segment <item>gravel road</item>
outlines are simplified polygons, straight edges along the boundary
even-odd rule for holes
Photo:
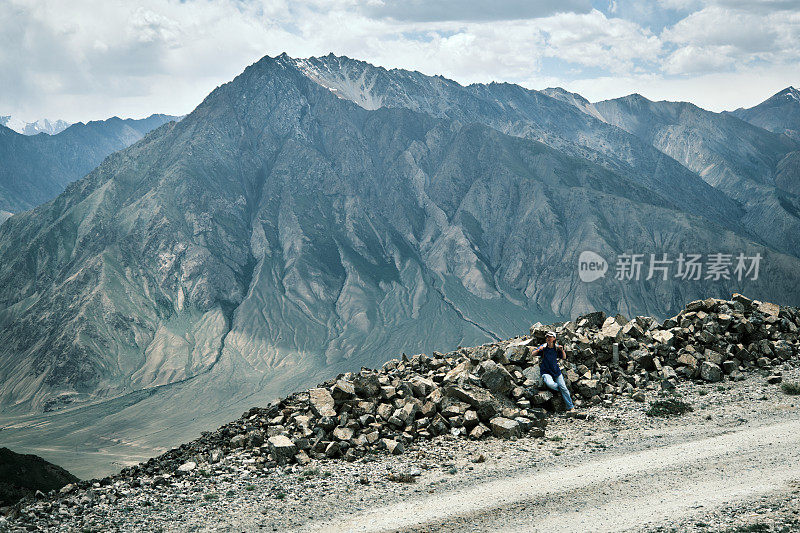
[[[530,471],[430,496],[417,497],[355,515],[349,515],[308,525],[307,531],[446,531],[461,530],[482,531],[592,531],[651,530],[660,525],[676,523],[727,505],[750,502],[758,497],[789,492],[800,479],[800,413],[787,413],[790,419],[777,422],[761,419],[714,436],[703,435],[702,427],[694,428],[696,434],[681,443],[679,434],[662,445],[648,445],[642,450],[642,442],[620,443],[601,457],[586,456],[559,467],[535,468]],[[709,432],[720,431],[709,427]]]

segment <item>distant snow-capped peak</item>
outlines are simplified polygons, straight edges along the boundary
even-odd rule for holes
[[[71,124],[60,119],[52,121],[46,118],[38,120],[34,122],[25,122],[9,115],[0,116],[0,124],[5,126],[23,135],[35,135],[39,133],[45,133],[51,135],[59,133],[68,127]]]

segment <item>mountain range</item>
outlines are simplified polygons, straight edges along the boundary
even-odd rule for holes
[[[442,77],[379,67],[344,57],[298,58],[267,56],[215,90],[186,118],[162,124],[130,147],[113,154],[54,199],[0,225],[0,402],[5,446],[32,450],[78,474],[110,470],[121,457],[134,461],[221,423],[236,413],[337,371],[377,365],[400,353],[442,351],[520,334],[534,321],[552,322],[592,310],[668,317],[693,299],[739,292],[790,306],[800,303],[798,141],[781,131],[770,131],[730,114],[710,113],[687,103],[653,102],[636,95],[594,104],[560,89],[536,91],[505,83],[462,85]],[[727,272],[704,271],[697,280],[676,276],[680,258],[694,253],[729,261]],[[588,249],[607,261],[605,276],[591,282],[580,280],[578,258]],[[626,278],[618,265],[635,253],[644,260],[640,279]],[[760,259],[758,272],[738,277],[733,266],[737,256]],[[658,256],[665,270],[647,278],[649,263]],[[47,431],[47,450],[36,444]]]
[[[800,122],[800,91],[793,87],[788,87],[761,103],[751,108],[741,108],[732,112],[733,115],[754,125],[772,132],[786,135],[800,142],[800,130],[798,126]]]
[[[178,117],[155,114],[145,119],[122,119],[115,117],[107,120],[73,124],[57,134],[24,135],[0,124],[0,159],[3,163],[0,167],[0,211],[14,213],[32,208],[52,199],[62,192],[66,185],[82,177],[96,167],[108,155],[133,144],[155,128]]]
[[[68,127],[71,124],[60,119],[51,121],[48,119],[40,119],[33,122],[26,122],[9,115],[0,115],[0,125],[4,126],[17,132],[24,135],[36,135],[40,133],[44,133],[50,135],[54,135],[59,133]]]

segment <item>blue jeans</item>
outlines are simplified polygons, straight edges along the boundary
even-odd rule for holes
[[[574,405],[571,399],[571,397],[564,380],[563,375],[559,375],[555,382],[550,374],[544,373],[542,375],[545,385],[553,391],[560,390],[563,399],[568,410],[573,409]]]

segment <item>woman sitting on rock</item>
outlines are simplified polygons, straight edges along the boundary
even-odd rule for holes
[[[545,339],[547,343],[534,350],[532,356],[540,355],[540,372],[544,382],[548,388],[554,391],[560,390],[563,399],[566,405],[568,411],[573,410],[574,405],[560,369],[557,362],[559,355],[566,361],[566,353],[563,346],[555,344],[556,336],[553,331],[548,331]]]

